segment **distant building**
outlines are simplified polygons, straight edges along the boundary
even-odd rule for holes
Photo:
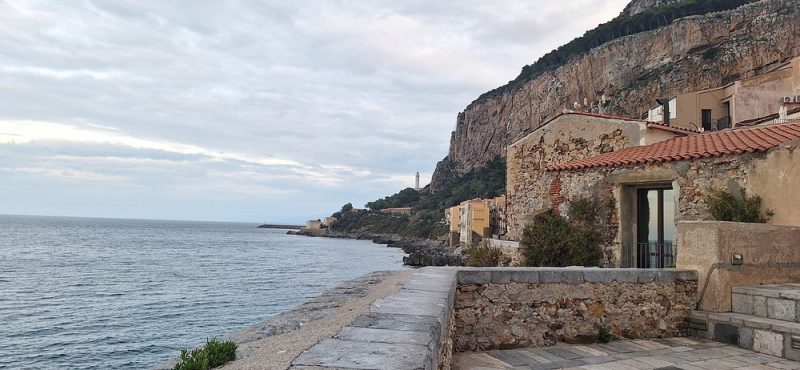
[[[325,217],[322,221],[322,226],[327,227],[331,227],[332,224],[338,220],[336,217],[328,216],[330,217]]]
[[[730,83],[724,86],[701,91],[681,94],[669,100],[668,104],[670,125],[701,128],[705,131],[714,131],[736,127],[740,123],[777,113],[784,106],[789,109],[800,107],[800,56],[763,74]],[[652,108],[648,113],[647,121],[664,121],[664,106]]]
[[[445,209],[445,221],[449,227],[448,228],[449,245],[452,247],[460,245],[460,226],[461,206],[457,204],[456,206]]]
[[[489,204],[490,210],[491,229],[492,237],[496,239],[504,237],[507,232],[506,214],[507,210],[506,206],[507,204],[505,195],[500,196],[492,199]]]
[[[476,199],[463,202],[461,204],[445,209],[445,221],[448,226],[449,238],[449,244],[453,247],[461,245],[468,245],[473,244],[481,239],[488,238],[498,238],[506,234],[506,199],[504,195],[490,199]]]
[[[482,239],[491,237],[491,229],[490,210],[486,200],[479,199],[465,201],[460,204],[459,229],[460,245],[471,245]]]
[[[409,216],[413,213],[413,208],[411,207],[400,207],[396,208],[385,208],[380,210],[381,213],[393,215],[398,216]]]
[[[420,189],[420,176],[419,172],[416,173],[415,182],[415,190],[419,191]]]
[[[322,229],[323,224],[321,220],[307,220],[305,224],[305,228],[308,229]]]

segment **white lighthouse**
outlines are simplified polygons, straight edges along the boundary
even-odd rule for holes
[[[415,190],[419,191],[420,189],[420,176],[419,172],[416,173],[415,184]]]

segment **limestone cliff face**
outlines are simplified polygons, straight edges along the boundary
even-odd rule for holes
[[[523,137],[577,102],[598,102],[603,94],[609,99],[605,109],[606,114],[640,117],[656,104],[655,98],[719,86],[738,79],[756,75],[800,53],[800,0],[764,0],[729,11],[683,18],[664,28],[621,38],[603,45],[551,72],[547,72],[517,87],[502,89],[502,93],[485,95],[472,103],[458,115],[456,129],[452,134],[448,156],[438,164],[430,188],[433,192],[455,173],[460,173],[485,163],[498,155],[505,156],[505,147]],[[659,0],[636,0],[633,12]]]

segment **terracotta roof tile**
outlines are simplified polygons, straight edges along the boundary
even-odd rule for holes
[[[601,167],[612,167],[644,163],[656,163],[692,159],[717,157],[722,155],[763,152],[786,142],[800,139],[800,123],[748,127],[686,136],[668,140],[654,144],[624,149],[618,151],[573,161],[549,167],[547,171],[559,171]]]

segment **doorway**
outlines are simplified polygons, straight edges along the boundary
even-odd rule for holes
[[[657,268],[674,267],[675,263],[674,244],[674,238],[676,233],[675,218],[675,193],[671,186],[644,188],[637,189],[637,268]]]

